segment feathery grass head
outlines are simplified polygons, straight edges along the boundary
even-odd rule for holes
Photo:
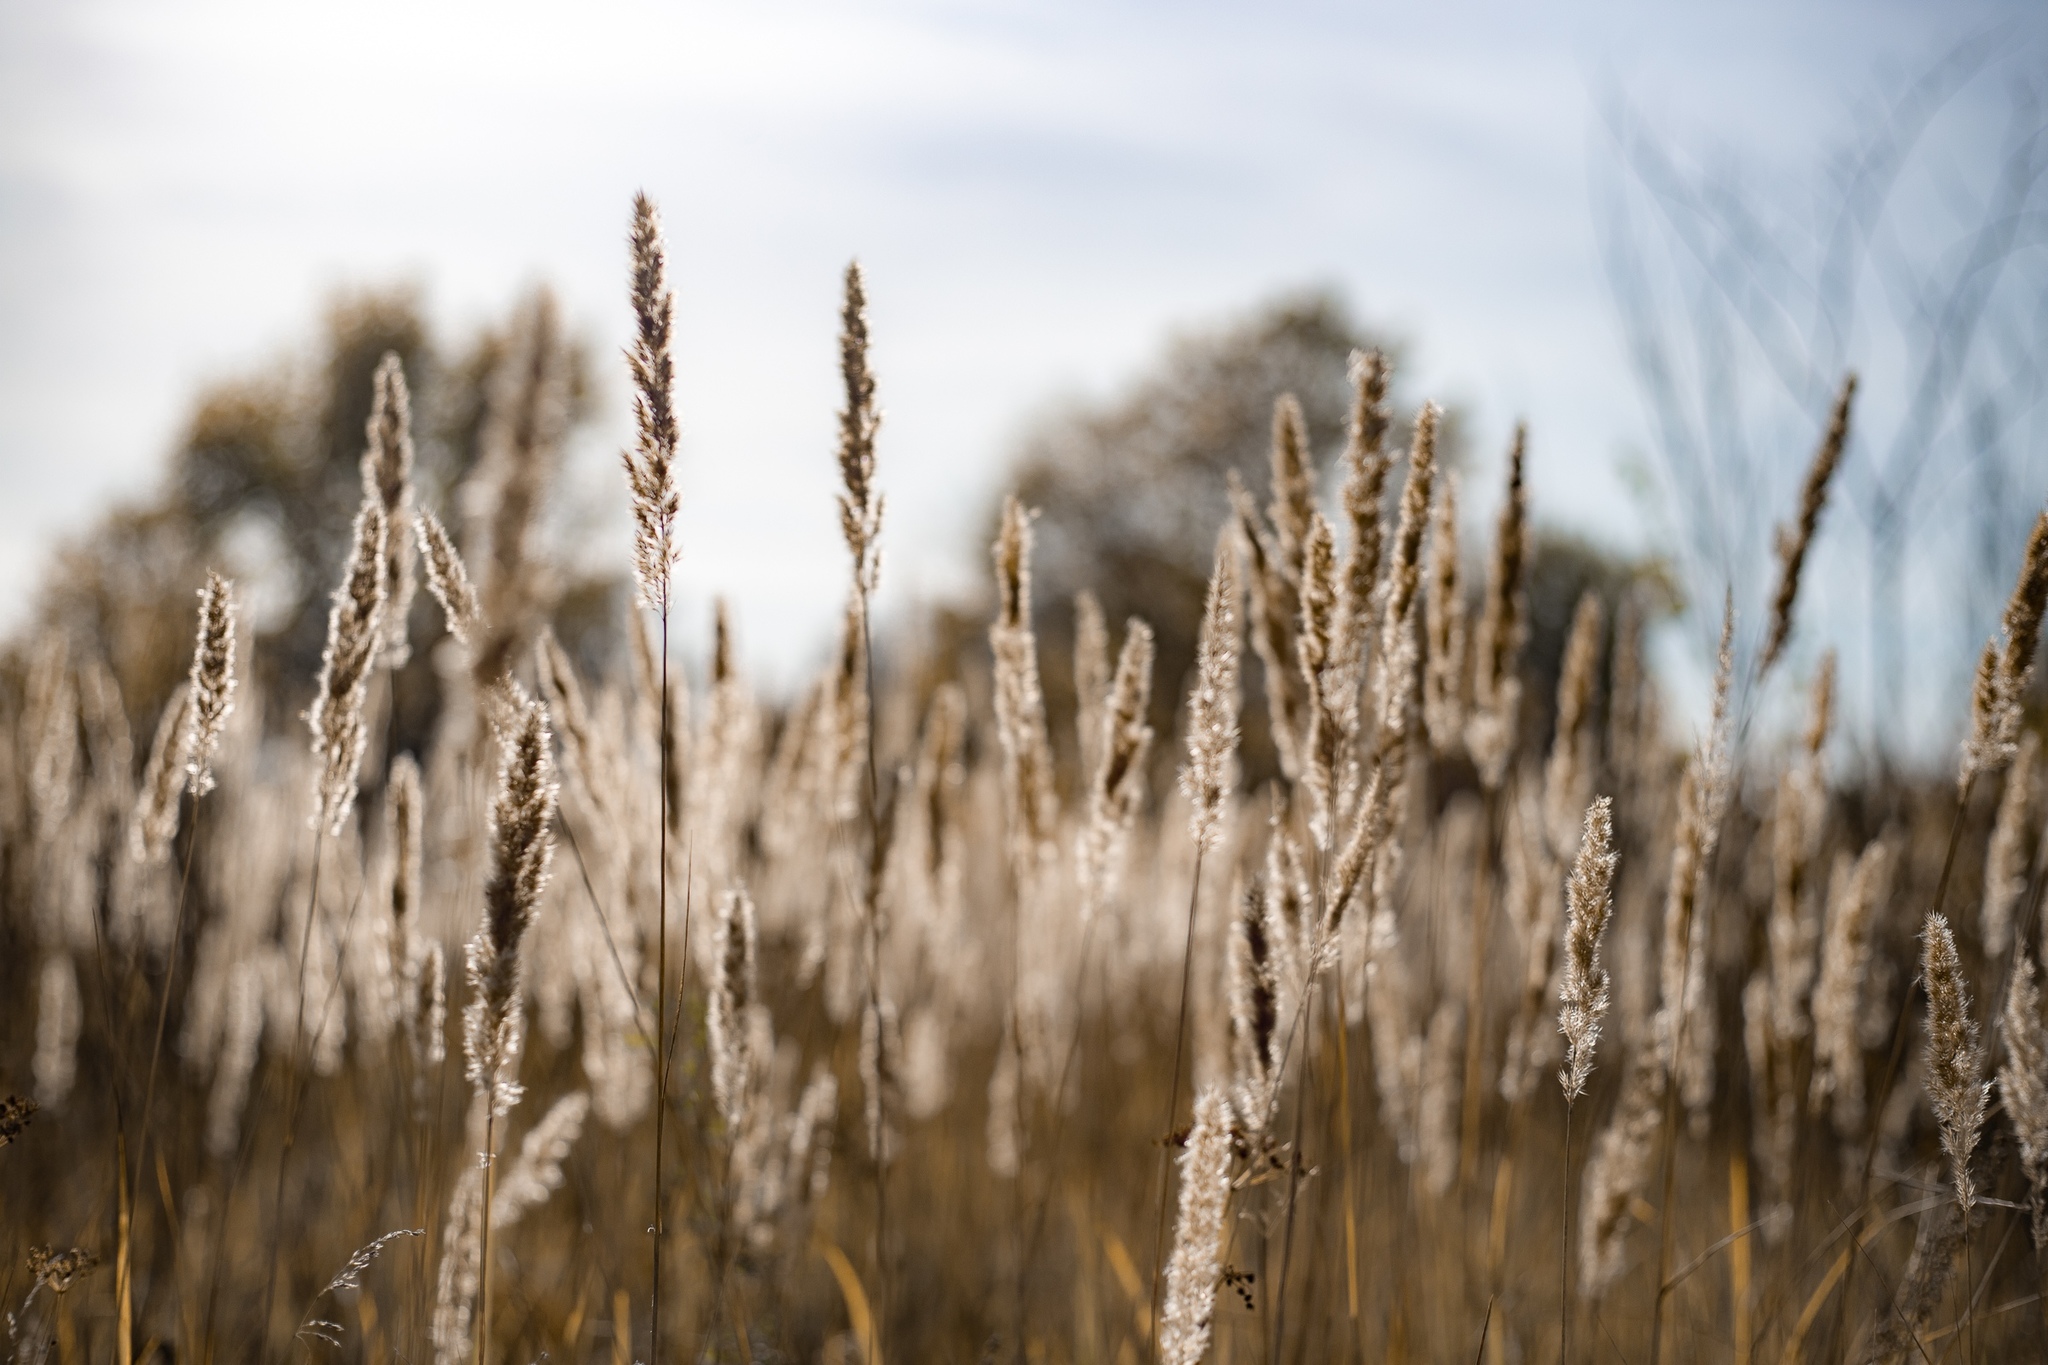
[[[1989,1085],[1982,1080],[1982,1059],[1962,968],[1948,921],[1941,914],[1930,914],[1923,927],[1922,973],[1928,998],[1928,1035],[1926,1047],[1926,1088],[1940,1127],[1942,1149],[1947,1153],[1958,1201],[1966,1212],[1974,1206],[1977,1196],[1969,1165],[1984,1122]]]
[[[1335,657],[1351,679],[1354,694],[1362,673],[1373,616],[1372,602],[1380,571],[1383,545],[1382,506],[1392,460],[1384,446],[1390,417],[1386,406],[1387,366],[1383,353],[1352,352],[1349,367],[1353,398],[1347,443],[1341,462],[1345,473],[1340,498],[1349,540],[1338,575],[1339,602],[1335,632]],[[1339,708],[1350,734],[1358,723],[1356,695],[1340,700]]]
[[[1590,727],[1593,697],[1599,669],[1605,615],[1597,595],[1590,591],[1582,595],[1575,611],[1560,671],[1555,728],[1544,774],[1543,817],[1547,839],[1559,860],[1570,856],[1583,810],[1585,789],[1590,780],[1594,739]]]
[[[371,670],[383,643],[384,573],[387,522],[381,502],[366,498],[356,518],[351,550],[343,579],[333,595],[327,637],[314,704],[306,714],[319,767],[316,821],[331,834],[338,835],[355,802],[360,764],[367,739],[363,716]]]
[[[1515,747],[1515,727],[1522,695],[1516,669],[1526,633],[1526,610],[1522,583],[1527,552],[1527,504],[1524,475],[1527,428],[1518,424],[1509,451],[1506,495],[1500,512],[1474,646],[1473,708],[1467,743],[1485,784],[1497,788]]]
[[[186,761],[190,740],[191,690],[189,684],[179,684],[165,707],[153,741],[129,829],[129,854],[138,864],[155,865],[166,860],[179,825],[179,801],[190,780]]]
[[[1312,518],[1316,516],[1316,476],[1301,405],[1294,395],[1288,392],[1275,400],[1270,451],[1272,500],[1267,511],[1276,532],[1282,571],[1298,581]]]
[[[2014,1128],[2029,1189],[2032,1237],[2037,1251],[2048,1247],[2048,1019],[2044,1019],[2033,956],[2022,949],[2017,957],[2000,1023],[2008,1055],[1997,1076],[2004,1108]]]
[[[1222,1272],[1221,1258],[1230,1188],[1231,1127],[1229,1103],[1221,1091],[1211,1086],[1196,1096],[1193,1121],[1180,1162],[1179,1208],[1173,1248],[1165,1272],[1166,1290],[1158,1337],[1160,1356],[1165,1365],[1199,1365],[1207,1349],[1212,1329],[1215,1296]]]
[[[1558,1077],[1568,1104],[1585,1094],[1602,1023],[1609,1004],[1609,977],[1599,958],[1600,945],[1612,913],[1611,888],[1619,858],[1613,849],[1612,799],[1603,795],[1586,810],[1584,832],[1566,889],[1567,915],[1564,962],[1559,989],[1559,1027],[1566,1040],[1566,1062]]]
[[[2044,1018],[2033,955],[2023,949],[2017,956],[2000,1024],[2008,1056],[1997,1077],[2004,1109],[2014,1129],[2029,1190],[2032,1236],[2037,1251],[2048,1247],[2048,1018]]]
[[[840,432],[838,454],[843,487],[839,500],[842,532],[853,560],[853,583],[864,604],[876,589],[880,564],[879,540],[885,501],[875,487],[875,438],[881,418],[875,402],[875,381],[868,362],[869,341],[863,274],[857,260],[846,267],[841,318],[840,363],[845,405],[839,413]]]
[[[426,568],[429,589],[442,608],[448,631],[464,649],[473,652],[485,623],[481,606],[462,558],[452,538],[433,511],[420,509],[415,522],[420,549]]]
[[[1012,856],[1022,875],[1035,871],[1051,847],[1058,810],[1038,664],[1036,639],[1031,620],[1030,569],[1032,515],[1013,495],[1006,498],[1000,530],[992,550],[1000,602],[998,616],[988,632],[995,663],[995,702],[1012,822]]]
[[[641,603],[665,615],[670,603],[670,576],[681,554],[674,535],[679,502],[674,470],[680,435],[675,405],[673,354],[674,297],[668,285],[665,248],[658,209],[644,192],[635,196],[629,241],[631,256],[630,296],[635,318],[635,340],[626,357],[633,384],[637,445],[621,456],[631,496],[635,528],[634,565]]]
[[[1188,700],[1188,760],[1180,772],[1180,787],[1191,803],[1191,832],[1198,851],[1213,848],[1219,836],[1224,801],[1236,785],[1235,761],[1238,740],[1239,668],[1242,637],[1239,613],[1242,593],[1236,571],[1237,558],[1233,525],[1227,522],[1218,538],[1198,641],[1196,679]]]
[[[1261,663],[1270,732],[1284,776],[1295,781],[1303,776],[1301,745],[1306,729],[1306,687],[1302,680],[1297,638],[1301,614],[1299,565],[1289,566],[1287,553],[1268,531],[1254,501],[1233,469],[1227,474],[1227,487],[1239,527],[1238,545],[1242,552],[1252,645]]]
[[[1381,639],[1374,675],[1379,730],[1388,736],[1405,732],[1408,680],[1415,666],[1419,649],[1414,611],[1420,584],[1421,553],[1428,524],[1435,470],[1435,444],[1440,412],[1434,403],[1425,403],[1417,417],[1407,477],[1402,494],[1393,551],[1382,596]]]
[[[1430,549],[1430,569],[1425,599],[1426,653],[1423,716],[1431,749],[1439,754],[1450,754],[1462,747],[1467,673],[1465,603],[1460,583],[1457,517],[1457,480],[1454,476],[1445,478],[1433,520]]]
[[[385,665],[401,667],[409,657],[408,618],[416,587],[416,542],[412,531],[414,446],[411,430],[410,397],[401,361],[395,352],[385,353],[374,374],[372,409],[366,425],[367,444],[360,465],[364,496],[376,498],[384,508],[388,523],[385,560],[386,628]]]
[[[2002,641],[1987,642],[1973,685],[1971,725],[1958,775],[1959,787],[1966,787],[1976,775],[2002,768],[2015,756],[2022,715],[2022,699],[2033,674],[2033,661],[2039,647],[2043,611],[2048,608],[2048,510],[2038,517],[2027,544],[2023,563],[2002,619]]]
[[[1765,641],[1758,661],[1758,677],[1768,672],[1783,650],[1792,630],[1792,614],[1800,583],[1802,567],[1824,506],[1828,487],[1844,451],[1849,431],[1850,411],[1858,380],[1853,372],[1845,377],[1834,404],[1829,425],[1806,475],[1796,522],[1792,528],[1779,527],[1776,547],[1780,568]]]
[[[556,794],[546,706],[521,694],[509,683],[500,732],[501,768],[491,810],[492,866],[485,888],[482,920],[467,949],[467,972],[473,998],[465,1013],[465,1047],[468,1077],[479,1095],[489,1095],[501,1114],[517,1100],[517,1088],[501,1080],[500,1073],[520,1047],[519,994],[523,976],[522,947],[537,912],[550,870]]]
[[[750,1053],[749,1014],[757,994],[756,973],[757,941],[754,906],[744,887],[730,889],[720,901],[713,937],[713,979],[706,1018],[714,1097],[729,1134],[737,1134],[744,1120],[754,1060]]]
[[[2001,959],[2014,944],[2013,910],[2020,905],[2029,883],[2038,833],[2034,818],[2034,788],[2038,777],[2040,743],[2035,731],[2022,731],[2012,765],[2007,774],[1986,853],[1980,923],[1982,951],[1991,959]]]
[[[237,682],[234,671],[236,612],[234,583],[209,570],[206,586],[201,589],[196,643],[188,677],[190,734],[185,742],[185,765],[195,797],[214,788],[213,763],[228,717],[232,713]]]
[[[1099,755],[1089,788],[1086,822],[1080,848],[1083,921],[1106,902],[1114,886],[1116,866],[1142,801],[1144,761],[1154,735],[1147,722],[1155,644],[1151,627],[1136,616],[1129,620],[1104,713],[1100,718],[1101,733],[1092,751]]]

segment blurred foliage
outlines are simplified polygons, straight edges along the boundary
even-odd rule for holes
[[[39,594],[36,615],[108,661],[137,724],[153,716],[190,661],[193,595],[211,566],[244,584],[245,658],[266,693],[295,700],[307,694],[318,671],[326,631],[327,599],[338,579],[361,489],[359,469],[376,365],[388,351],[400,356],[411,388],[419,505],[437,509],[474,556],[494,404],[510,401],[504,376],[542,301],[538,294],[507,319],[455,344],[431,335],[417,293],[404,288],[343,294],[330,304],[310,345],[202,390],[171,453],[161,486],[104,514],[92,528],[64,543]],[[549,579],[536,610],[559,618],[558,633],[589,663],[611,651],[619,617],[616,579]],[[423,591],[414,599],[410,627],[417,650],[395,681],[399,746],[414,748],[430,727],[440,699],[428,646],[440,632],[437,607]],[[593,419],[593,386],[588,346],[557,338],[561,423],[539,474],[551,477],[561,445]],[[270,716],[285,724],[297,705]]]

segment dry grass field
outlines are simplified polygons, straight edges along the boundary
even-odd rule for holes
[[[458,516],[415,489],[405,370],[379,366],[347,559],[334,580],[320,676],[276,681],[237,626],[256,583],[201,582],[186,685],[139,722],[102,659],[60,630],[26,643],[0,694],[0,1301],[17,1361],[745,1362],[1966,1361],[2048,1360],[2048,1018],[2040,1005],[2043,776],[2031,696],[2048,575],[2048,517],[2039,523],[1982,666],[1954,775],[1841,777],[1829,764],[1833,661],[1799,626],[1798,580],[1853,413],[1854,383],[1821,415],[1803,505],[1781,509],[1780,582],[1756,651],[1723,650],[1709,719],[1676,721],[1644,659],[1648,606],[1625,591],[1581,600],[1553,696],[1525,680],[1530,525],[1519,438],[1491,541],[1462,553],[1433,410],[1390,412],[1386,360],[1357,354],[1347,449],[1322,470],[1290,400],[1275,411],[1269,487],[1231,489],[1190,677],[1155,676],[1152,628],[1032,594],[1033,513],[1012,500],[991,549],[993,619],[944,649],[878,637],[868,617],[889,534],[860,274],[847,271],[839,451],[848,608],[833,663],[794,703],[768,705],[736,667],[726,620],[702,669],[671,667],[679,498],[669,284],[657,216],[641,200],[631,234],[633,448],[625,459],[637,591],[624,668],[594,677],[542,626],[548,568],[531,535],[558,382],[542,354],[510,357],[494,394],[486,504]],[[398,668],[430,654],[441,700],[425,742],[396,723]],[[1800,697],[1808,722],[1783,745],[1750,737],[1762,696]],[[1072,621],[1072,680],[1041,677],[1038,627]],[[1273,752],[1258,782],[1237,738],[1254,725]]]

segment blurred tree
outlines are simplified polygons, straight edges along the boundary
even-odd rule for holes
[[[1345,441],[1350,398],[1347,365],[1353,351],[1378,346],[1394,360],[1396,432],[1389,439],[1404,446],[1418,399],[1404,382],[1398,346],[1358,325],[1333,292],[1312,291],[1274,299],[1223,325],[1174,337],[1157,362],[1114,399],[1055,411],[1026,435],[1015,458],[1011,486],[1026,505],[1039,509],[1033,576],[1047,702],[1056,715],[1073,715],[1073,597],[1084,588],[1097,594],[1115,643],[1128,615],[1143,614],[1157,635],[1152,721],[1161,735],[1171,737],[1184,679],[1193,665],[1198,624],[1216,537],[1228,513],[1227,474],[1234,469],[1262,498],[1267,487],[1274,403],[1284,393],[1298,397],[1321,469],[1328,474]],[[1249,707],[1242,745],[1249,772],[1262,776],[1276,768],[1261,708]],[[1261,686],[1258,665],[1248,659],[1244,686],[1254,695]],[[1460,450],[1453,426],[1444,449]]]
[[[339,573],[361,492],[359,473],[376,364],[389,351],[400,356],[412,392],[418,497],[464,535],[465,555],[489,554],[488,539],[473,531],[506,481],[507,461],[524,461],[530,492],[546,490],[564,441],[591,418],[588,349],[557,334],[544,293],[458,348],[444,349],[430,336],[413,290],[343,294],[328,307],[310,356],[283,356],[254,373],[214,384],[200,394],[156,494],[107,512],[93,528],[63,545],[39,594],[37,614],[42,623],[68,631],[109,660],[137,724],[146,727],[189,661],[195,592],[210,565],[241,581],[252,678],[286,703],[271,712],[271,724],[287,723],[312,685],[324,643],[328,599]],[[535,565],[527,614],[567,610],[562,633],[593,659],[611,649],[620,585],[611,579],[560,582]],[[397,733],[402,747],[423,741],[438,708],[439,686],[425,651],[417,651],[397,680]],[[557,419],[517,452],[491,415],[521,402],[524,371],[543,372]],[[415,599],[411,627],[422,645],[438,634],[437,609],[423,592]],[[530,624],[510,622],[514,645],[530,635]],[[537,561],[543,548],[526,536],[520,548]],[[492,571],[472,557],[472,571],[486,579]]]
[[[1055,718],[1074,715],[1074,595],[1086,588],[1099,598],[1115,644],[1126,616],[1140,613],[1154,627],[1157,648],[1151,722],[1162,737],[1172,737],[1193,662],[1200,614],[1215,541],[1228,512],[1227,477],[1234,470],[1264,503],[1269,481],[1273,408],[1278,396],[1292,392],[1301,403],[1326,502],[1334,501],[1350,406],[1349,358],[1354,351],[1378,346],[1393,360],[1392,447],[1405,451],[1422,397],[1404,379],[1400,347],[1355,322],[1335,294],[1312,292],[1277,298],[1218,328],[1181,335],[1119,397],[1054,413],[1026,435],[1017,456],[1011,486],[1026,505],[1040,509],[1033,577],[1045,695]],[[1531,633],[1523,657],[1526,747],[1541,750],[1547,731],[1565,637],[1580,593],[1592,588],[1612,611],[1626,587],[1646,576],[1648,566],[1611,555],[1582,540],[1538,530],[1526,577]],[[1279,771],[1264,709],[1261,667],[1246,651],[1242,758],[1249,783]],[[981,618],[942,620],[936,646],[961,658],[980,657]],[[1453,471],[1467,462],[1461,421],[1453,408],[1439,427],[1440,458]],[[1181,756],[1169,738],[1155,747],[1155,784],[1169,780]],[[1484,578],[1482,545],[1464,569],[1475,588]],[[1072,768],[1071,724],[1055,724],[1055,736]],[[1399,495],[1405,461],[1389,479],[1389,504]]]

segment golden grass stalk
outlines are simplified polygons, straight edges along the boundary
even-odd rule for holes
[[[1190,830],[1194,847],[1194,862],[1186,919],[1175,1028],[1175,1047],[1163,1131],[1170,1131],[1178,1113],[1178,1099],[1188,1028],[1188,1011],[1195,928],[1204,859],[1220,840],[1223,807],[1235,789],[1241,635],[1235,537],[1244,533],[1228,521],[1219,532],[1198,641],[1196,681],[1188,699],[1188,761],[1179,772],[1180,787],[1191,803]],[[1157,1186],[1157,1206],[1147,1327],[1148,1359],[1155,1359],[1162,1344],[1160,1298],[1168,1168],[1166,1148],[1162,1145]]]
[[[1099,767],[1104,709],[1107,704],[1112,673],[1109,636],[1103,611],[1094,593],[1083,588],[1074,598],[1074,679],[1076,699],[1076,738],[1081,773],[1094,774]]]
[[[674,297],[669,285],[659,210],[644,191],[635,195],[630,233],[630,296],[635,318],[635,339],[626,354],[634,391],[636,446],[621,455],[635,519],[634,568],[641,602],[666,618],[670,602],[670,575],[681,554],[673,528],[680,504],[674,471],[680,432],[675,404],[673,355]]]
[[[729,1135],[738,1133],[742,1125],[754,1061],[750,1051],[748,1016],[758,991],[756,976],[757,938],[753,903],[744,888],[733,888],[721,899],[714,928],[712,986],[706,1012],[707,1047],[710,1054],[713,1096]]]
[[[550,870],[557,791],[545,705],[520,695],[508,678],[504,686],[508,696],[500,733],[501,767],[491,810],[492,861],[479,928],[466,947],[466,970],[472,998],[463,1015],[466,1073],[485,1116],[484,1166],[479,1219],[476,1351],[479,1365],[488,1354],[490,1327],[490,1242],[494,1178],[496,1120],[516,1104],[522,1089],[507,1073],[521,1052],[523,1030],[522,987],[526,969],[521,950],[538,910]]]
[[[1303,414],[1296,396],[1286,392],[1275,400],[1269,451],[1272,499],[1267,512],[1274,528],[1281,570],[1291,581],[1300,582],[1310,525],[1316,514],[1316,476]]]
[[[1496,530],[1479,623],[1474,638],[1473,703],[1466,742],[1486,787],[1498,789],[1514,749],[1521,693],[1516,666],[1526,633],[1522,580],[1527,552],[1527,503],[1524,479],[1526,428],[1518,425],[1509,453],[1507,487]]]
[[[180,800],[191,778],[187,766],[190,736],[191,690],[189,684],[180,684],[167,702],[152,743],[129,828],[129,855],[138,863],[155,866],[166,861],[179,826]]]
[[[206,585],[200,590],[197,635],[188,677],[190,733],[184,744],[186,770],[194,797],[210,792],[215,784],[213,766],[228,719],[234,709],[236,630],[236,607],[234,583],[209,570]]]
[[[879,538],[885,502],[875,486],[875,437],[881,418],[875,402],[875,382],[868,363],[868,335],[863,277],[858,262],[852,262],[845,270],[840,352],[845,404],[839,415],[840,431],[838,454],[843,490],[839,498],[842,532],[853,558],[853,584],[864,605],[875,590],[880,566]]]
[[[1282,550],[1268,534],[1253,501],[1233,469],[1227,483],[1239,527],[1239,547],[1243,553],[1252,645],[1261,663],[1271,736],[1284,774],[1291,782],[1302,777],[1301,739],[1307,728],[1306,704],[1296,643],[1299,615],[1298,576],[1289,576]]]
[[[521,985],[526,971],[521,948],[536,915],[550,873],[554,840],[553,823],[557,794],[546,706],[514,691],[505,726],[499,733],[500,771],[491,809],[491,869],[484,888],[483,916],[466,949],[466,973],[472,996],[464,1017],[465,1074],[495,1115],[505,1113],[518,1098],[518,1086],[503,1075],[519,1053],[522,1037]]]
[[[2008,1055],[1997,1076],[2003,1106],[2016,1134],[2031,1207],[2031,1235],[2037,1252],[2048,1248],[2048,1019],[2044,1019],[2033,956],[2023,947],[2018,952],[2000,1024]]]
[[[355,520],[351,550],[343,579],[333,595],[327,637],[313,705],[306,714],[318,768],[316,788],[316,824],[328,834],[338,837],[356,799],[359,769],[367,739],[363,716],[370,672],[384,641],[381,631],[385,598],[386,517],[381,503],[366,498]]]
[[[1205,1088],[1195,1100],[1194,1118],[1180,1162],[1180,1194],[1173,1249],[1165,1271],[1166,1295],[1158,1333],[1160,1359],[1167,1365],[1198,1365],[1207,1351],[1212,1329],[1216,1294],[1222,1271],[1221,1258],[1230,1190],[1231,1123],[1230,1106],[1220,1089]]]
[[[1355,736],[1361,720],[1358,710],[1369,635],[1375,619],[1374,602],[1383,553],[1383,502],[1392,460],[1384,444],[1390,422],[1386,401],[1388,377],[1385,356],[1376,351],[1352,354],[1348,366],[1353,395],[1346,448],[1341,459],[1344,476],[1340,497],[1348,544],[1338,572],[1338,598],[1333,651],[1338,677],[1347,682],[1348,695],[1332,698],[1332,707],[1341,719],[1346,737]]]
[[[2038,835],[2033,819],[2034,791],[2039,772],[2040,740],[2030,729],[2022,734],[2002,793],[1986,855],[1983,897],[1980,912],[1981,947],[1988,957],[1999,960],[2014,944],[2014,911],[2026,891],[2034,859],[2034,843]]]
[[[1939,1122],[1942,1147],[1949,1160],[1952,1183],[1965,1215],[1975,1206],[1977,1194],[1969,1165],[1982,1129],[1990,1086],[1982,1078],[1983,1062],[1962,968],[1949,923],[1943,915],[1930,913],[1922,929],[1922,974],[1928,999],[1928,1035],[1926,1047],[1926,1085],[1930,1102]]]
[[[1600,962],[1600,946],[1612,915],[1612,883],[1620,860],[1613,847],[1612,798],[1596,797],[1585,813],[1584,833],[1566,886],[1566,919],[1563,962],[1559,986],[1559,1030],[1565,1038],[1566,1058],[1558,1077],[1568,1106],[1585,1094],[1603,1021],[1609,1007],[1609,975]]]
[[[1858,380],[1853,372],[1845,376],[1834,403],[1829,424],[1804,481],[1797,518],[1792,528],[1779,527],[1776,546],[1780,567],[1765,639],[1756,668],[1759,679],[1768,672],[1780,655],[1790,635],[1803,564],[1825,504],[1828,487],[1844,451],[1849,431],[1850,411]]]
[[[378,499],[388,520],[384,573],[386,600],[386,642],[383,659],[387,667],[401,667],[409,656],[408,617],[416,589],[416,542],[412,524],[415,498],[413,481],[414,447],[411,429],[410,397],[399,356],[387,351],[374,373],[372,409],[367,424],[367,447],[360,463],[364,495]]]
[[[1382,597],[1379,650],[1373,673],[1377,723],[1382,736],[1405,734],[1410,678],[1420,659],[1414,612],[1420,587],[1421,556],[1428,524],[1436,462],[1436,432],[1440,414],[1436,405],[1426,403],[1417,417],[1407,478],[1403,488],[1392,556]]]
[[[1301,745],[1302,778],[1311,795],[1311,833],[1318,848],[1327,852],[1336,821],[1337,773],[1346,728],[1339,709],[1339,698],[1348,687],[1356,687],[1342,676],[1345,668],[1335,654],[1334,626],[1338,606],[1333,531],[1319,512],[1311,512],[1304,543],[1299,596],[1300,618],[1296,635],[1297,659],[1305,691],[1306,730]]]
[[[1566,1058],[1558,1077],[1567,1108],[1560,1167],[1564,1213],[1561,1222],[1560,1263],[1560,1360],[1569,1360],[1569,1289],[1572,1225],[1570,1162],[1572,1112],[1578,1099],[1585,1094],[1602,1025],[1610,1003],[1609,975],[1600,961],[1600,947],[1612,915],[1612,886],[1619,859],[1613,847],[1612,799],[1604,796],[1596,798],[1586,811],[1584,831],[1566,888],[1567,907],[1563,962],[1559,987],[1559,1030],[1565,1038]]]
[[[1819,972],[1811,1003],[1814,1038],[1813,1061],[1808,1098],[1809,1113],[1817,1114],[1831,1108],[1837,1132],[1845,1141],[1862,1130],[1865,1109],[1864,1066],[1858,1030],[1876,916],[1887,895],[1893,857],[1892,844],[1880,838],[1869,843],[1851,865],[1846,854],[1839,856],[1828,890],[1825,927],[1822,935]]]
[[[1147,721],[1154,655],[1153,632],[1145,622],[1133,616],[1127,625],[1096,749],[1100,757],[1090,784],[1085,822],[1080,848],[1081,918],[1084,925],[1112,896],[1122,852],[1143,800],[1144,761],[1154,735]]]
[[[1598,679],[1605,616],[1598,597],[1590,591],[1580,597],[1566,642],[1557,696],[1555,729],[1544,772],[1543,811],[1545,838],[1559,862],[1573,857],[1592,775],[1594,738],[1590,725],[1594,692]]]
[[[995,701],[999,738],[1004,756],[1005,789],[1011,822],[1011,859],[1021,886],[1034,883],[1051,848],[1059,815],[1031,613],[1030,563],[1033,515],[1013,496],[1006,497],[1000,530],[992,549],[1000,600],[999,612],[988,633],[995,662]]]
[[[1272,1099],[1272,1080],[1277,1061],[1275,1050],[1279,1009],[1278,983],[1268,926],[1268,897],[1256,883],[1241,895],[1239,913],[1233,920],[1228,959],[1233,1105],[1241,1125],[1255,1138],[1265,1131]]]
[[[1448,476],[1437,499],[1430,544],[1430,567],[1424,608],[1426,637],[1423,718],[1431,749],[1440,755],[1455,753],[1461,746],[1465,717],[1467,677],[1465,602],[1460,583],[1457,514],[1457,479]]]
[[[442,608],[448,631],[465,650],[474,651],[485,624],[481,605],[462,558],[449,533],[431,510],[419,509],[415,525],[430,591]]]
[[[2043,610],[2048,607],[2048,510],[2038,517],[2028,542],[2023,563],[2002,618],[2001,639],[1988,642],[1981,657],[1973,686],[1971,723],[1958,772],[1958,790],[1966,791],[1976,775],[2001,769],[2015,756],[2022,715],[2022,699],[2033,674],[2034,659],[2039,647]]]
[[[1241,598],[1232,528],[1227,525],[1218,537],[1198,640],[1195,683],[1188,697],[1188,760],[1180,771],[1179,783],[1191,806],[1190,829],[1198,854],[1214,847],[1219,838],[1224,804],[1236,787],[1241,630],[1239,611]]]

